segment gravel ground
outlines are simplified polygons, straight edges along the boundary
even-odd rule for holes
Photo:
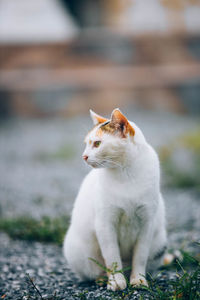
[[[79,283],[67,266],[66,262],[62,254],[62,249],[54,245],[45,245],[37,242],[33,243],[29,243],[24,241],[13,241],[4,234],[0,234],[1,251],[0,262],[0,267],[1,271],[0,278],[0,299],[13,300],[44,299],[64,299],[68,300],[75,299],[115,299],[112,292],[106,290],[106,288],[97,286],[94,282],[83,283]],[[176,275],[172,272],[166,271],[160,276],[158,276],[157,283],[164,285],[170,279],[174,279]],[[141,292],[146,299],[150,299],[147,292],[135,291],[129,299],[140,299]],[[114,295],[120,296],[120,292]],[[36,289],[31,282],[31,281],[32,279]]]
[[[62,248],[51,244],[44,244],[36,242],[30,242],[14,240],[10,239],[6,234],[0,232],[0,271],[0,299],[5,294],[5,299],[21,299],[25,300],[32,299],[41,299],[40,295],[32,285],[29,278],[26,274],[28,273],[33,280],[42,295],[43,299],[64,299],[68,300],[73,299],[114,299],[113,294],[102,287],[98,287],[95,283],[90,283],[80,284],[67,266],[65,259],[62,254]],[[172,205],[167,205],[169,240],[169,248],[176,249],[183,247],[190,252],[194,252],[195,248],[191,241],[198,241],[199,237],[200,219],[199,202],[197,198],[186,192],[165,191],[166,196]],[[169,279],[174,279],[176,276],[174,272],[168,270],[158,276],[157,283],[166,286],[168,283]],[[136,291],[129,299],[140,299],[141,291]],[[148,293],[141,292],[148,300],[149,298]],[[199,249],[196,248],[197,254]],[[55,293],[58,298],[54,297]],[[187,210],[187,216],[185,213]]]

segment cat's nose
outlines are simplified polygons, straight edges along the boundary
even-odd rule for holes
[[[87,155],[83,155],[83,158],[86,162],[88,160],[88,156]]]

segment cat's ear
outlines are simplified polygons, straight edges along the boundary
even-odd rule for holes
[[[107,119],[97,114],[90,109],[90,115],[93,121],[94,125],[97,125],[103,123],[107,121]]]
[[[114,126],[117,131],[119,132],[122,137],[126,137],[128,133],[130,136],[134,136],[135,135],[135,131],[133,127],[132,127],[128,121],[128,120],[117,107],[116,109],[114,109],[111,115],[111,122]]]

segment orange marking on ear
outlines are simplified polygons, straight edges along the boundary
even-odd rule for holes
[[[102,117],[98,115],[96,117],[99,123],[103,123],[107,121],[107,119]]]
[[[119,109],[115,109],[112,114],[111,117],[111,123],[113,123],[117,130],[121,130],[121,135],[124,139],[129,132],[130,136],[134,136],[135,135],[135,131],[133,127],[129,124],[128,119],[123,115]]]
[[[107,119],[97,114],[91,110],[90,111],[91,118],[92,118],[95,125],[103,123],[107,121]]]
[[[113,122],[124,123],[122,124],[127,125],[128,121],[126,117],[123,115],[119,109],[115,109],[112,114],[112,120]]]
[[[128,131],[130,135],[130,136],[134,136],[135,135],[135,131],[133,127],[128,123]]]

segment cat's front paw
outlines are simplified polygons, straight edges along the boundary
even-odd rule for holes
[[[148,287],[148,284],[145,278],[141,276],[131,276],[130,281],[130,283],[131,285],[136,287],[137,286],[143,285]]]
[[[117,273],[113,275],[110,275],[108,279],[107,289],[110,290],[114,291],[121,290],[125,289],[127,285],[126,280],[123,274],[121,273]]]

